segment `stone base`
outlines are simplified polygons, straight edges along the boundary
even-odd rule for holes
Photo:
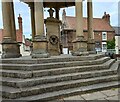
[[[77,56],[86,55],[90,54],[87,52],[87,42],[84,38],[83,36],[79,36],[81,37],[77,37],[77,39],[73,41],[73,50],[72,55]]]
[[[97,52],[95,51],[88,51],[90,55],[91,54],[97,54]]]
[[[50,17],[46,19],[45,22],[47,30],[47,40],[49,41],[48,44],[48,52],[50,55],[51,56],[57,56],[61,54],[60,47],[60,27],[61,21],[55,18],[51,17]]]
[[[48,58],[49,56],[49,52],[48,54],[47,49],[48,43],[45,37],[43,36],[36,36],[34,40],[33,41],[33,50],[31,54],[32,58]]]
[[[57,56],[61,54],[61,52],[57,50],[49,49],[48,51],[50,54],[50,56]]]
[[[95,41],[93,39],[87,42],[87,50],[90,51],[95,51]]]
[[[89,55],[89,52],[85,51],[87,52],[83,52],[77,51],[76,52],[72,52],[72,55],[75,56],[84,56]]]
[[[20,45],[15,41],[10,40],[12,39],[7,38],[5,39],[3,39],[2,46],[3,52],[1,57],[4,58],[17,58],[22,56],[20,53]]]
[[[32,58],[46,58],[50,57],[49,54],[50,53],[32,53],[31,56],[32,54]]]

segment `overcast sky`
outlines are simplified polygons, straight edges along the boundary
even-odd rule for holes
[[[103,16],[104,12],[106,12],[110,14],[111,18],[111,25],[114,26],[118,26],[118,1],[120,0],[93,0],[93,17],[96,18],[101,18]],[[30,13],[30,9],[27,4],[23,3],[24,2],[19,2],[19,0],[14,0],[17,2],[14,2],[15,16],[16,24],[16,28],[18,28],[18,22],[17,18],[20,13],[23,19],[23,33],[26,37],[30,37],[31,33],[31,26]],[[67,7],[69,8],[65,8],[67,16],[75,16],[75,8],[73,7]],[[83,4],[83,16],[86,17],[87,17],[87,9],[86,11],[87,7],[86,0],[85,0]],[[1,0],[0,1],[0,28],[3,28],[2,17],[1,4]],[[44,18],[48,17],[48,13],[46,8],[45,7],[44,14]],[[61,9],[60,12],[60,19],[62,15],[62,10],[64,9]]]

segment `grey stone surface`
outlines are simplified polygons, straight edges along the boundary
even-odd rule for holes
[[[72,100],[70,101],[75,100],[80,100],[78,101],[83,100],[85,100],[79,95],[75,95],[77,96],[73,96],[64,98],[64,100]]]
[[[85,87],[81,88],[83,87],[79,88],[78,86],[78,88],[74,88],[63,90],[51,92],[47,93],[39,94],[31,96],[29,96],[18,98],[20,100],[28,100],[33,99],[33,100],[48,99],[52,99],[50,98],[54,99],[58,97],[61,97],[62,95],[62,97],[66,95],[68,96],[72,94],[73,95],[75,95],[77,93],[78,94],[84,91],[80,89],[82,88],[83,89],[84,88],[85,90]],[[114,83],[110,82],[105,84],[101,87],[107,88],[106,87],[114,86]],[[11,91],[9,91],[13,93],[12,95],[11,93],[11,96],[9,96],[7,93],[7,97],[13,97],[14,96],[14,97],[18,97],[17,94],[15,95],[14,94],[15,93]],[[92,87],[92,89],[88,89],[87,85],[86,87],[87,89],[92,91],[93,89],[94,91],[94,85],[90,86]],[[99,84],[96,84],[96,86],[99,86]],[[4,89],[9,90],[7,88]],[[96,88],[99,89],[99,87]],[[12,90],[14,89],[9,89]],[[39,92],[41,91],[36,91]],[[25,94],[27,95],[26,92]],[[29,94],[31,94],[30,92]],[[106,85],[107,84],[109,85]]]
[[[58,99],[56,100],[52,100],[47,102],[66,102],[62,99]]]
[[[63,79],[59,78],[61,79],[53,78],[54,79],[48,78],[48,81],[45,77],[45,79],[40,78],[42,79],[37,78],[36,80],[36,78],[32,79],[20,80],[17,81],[16,79],[16,82],[13,78],[12,80],[9,78],[3,78],[3,85],[6,85],[16,87],[20,87],[18,86],[24,87],[28,87],[37,85],[41,84],[46,84],[46,86],[47,88],[47,86],[51,87],[49,86],[53,87],[52,86],[58,87],[56,86],[62,86],[67,87],[67,85],[70,89],[70,87],[74,87],[84,85],[82,86],[86,85],[95,84],[101,82],[106,82],[110,81],[117,80],[117,75],[112,75],[114,76],[105,76],[93,78],[84,80],[85,79],[71,80],[71,79],[66,77]],[[47,84],[45,83],[52,83],[54,84]],[[64,83],[63,80],[66,80]],[[53,82],[56,82],[55,85]]]
[[[110,89],[112,90],[105,90],[100,92],[107,96],[111,96],[118,95],[118,90]]]
[[[32,63],[30,64],[44,63],[58,62],[62,62],[77,61],[85,61],[86,59],[86,61],[90,60],[94,60],[104,57],[104,55],[102,54],[97,54],[99,55],[93,54],[92,55],[86,56],[80,56],[82,57],[76,56],[66,55],[56,56],[52,56],[49,58],[45,58],[33,59],[29,56],[22,57],[18,58],[11,58],[5,59],[1,59],[3,63],[12,63],[15,64],[13,63],[18,64],[25,64]]]
[[[92,93],[81,95],[85,100],[93,100],[101,98],[105,98],[106,96],[100,92],[94,92],[96,93]]]
[[[84,66],[78,66],[74,67],[76,66],[70,67],[68,68],[64,63],[58,64],[58,65],[54,63],[52,64],[45,64],[47,65],[43,64],[40,66],[39,64],[35,65],[31,65],[19,64],[16,65],[12,64],[2,64],[2,68],[4,69],[11,70],[21,70],[25,71],[28,70],[26,71],[35,70],[33,71],[38,70],[46,70],[47,72],[48,69],[53,70],[55,69],[58,73],[59,71],[56,70],[63,70],[64,69],[63,73],[64,72],[66,72],[68,70],[72,72],[74,71],[75,72],[80,71],[84,72],[82,71],[98,70],[103,69],[108,69],[110,64],[112,64],[114,60],[110,59],[112,60],[109,60],[106,64],[98,65]],[[57,67],[62,67],[60,66],[64,66],[63,68],[59,68]],[[68,64],[69,66],[69,63]]]
[[[114,87],[118,85],[118,81],[117,78],[118,78],[116,69],[114,70],[109,69],[111,65],[116,61],[107,57],[103,57],[103,55],[88,55],[90,56],[72,57],[68,56],[68,57],[63,56],[57,57],[53,57],[45,59],[46,58],[37,59],[33,59],[29,61],[29,59],[25,59],[21,58],[20,60],[16,58],[17,59],[5,59],[2,64],[3,72],[4,75],[2,79],[3,85],[4,86],[2,89],[4,99],[5,98],[15,98],[19,100],[21,99],[25,100],[29,100],[31,99],[36,101],[37,100],[45,99],[50,100],[56,99],[64,97],[73,96],[73,99],[79,99],[78,95],[77,97],[72,95],[84,94],[82,93],[92,92],[103,89]],[[101,99],[105,97],[97,97]]]
[[[99,98],[95,100],[103,100],[107,102],[109,101],[106,99],[105,100],[105,96],[104,98]]]
[[[116,95],[114,96],[108,97],[105,99],[110,100],[119,100],[118,95]]]
[[[115,71],[107,70],[101,71],[102,70],[98,71],[93,71],[87,72],[73,73],[69,74],[68,72],[68,74],[64,74],[60,75],[48,76],[40,77],[40,75],[49,75],[49,73],[46,72],[46,74],[44,74],[44,72],[42,72],[36,73],[36,78],[34,74],[35,73],[26,73],[25,75],[25,73],[21,75],[20,73],[16,74],[18,75],[14,74],[14,70],[10,75],[8,70],[6,74],[4,70],[3,72],[4,76],[14,77],[14,80],[13,78],[3,78],[3,82],[6,81],[9,83],[9,82],[13,83],[20,83],[25,85],[25,84],[27,85],[28,83],[28,87],[31,83],[38,83],[35,85],[40,84],[42,84],[52,82],[58,82],[65,81],[74,80],[86,78],[91,78],[98,77],[102,75],[115,75],[116,73]],[[32,79],[28,79],[24,80],[24,79],[19,80],[16,78],[15,80],[15,77],[19,77],[18,76],[21,78],[26,78],[28,77]],[[57,72],[53,71],[53,75],[54,74]],[[50,74],[51,75],[51,71]],[[17,84],[13,84],[15,85]]]

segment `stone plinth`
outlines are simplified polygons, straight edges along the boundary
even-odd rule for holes
[[[55,18],[51,17],[50,17],[46,19],[45,22],[47,30],[47,40],[49,41],[48,44],[48,51],[51,56],[56,56],[61,54],[60,49],[60,27],[61,21]]]
[[[94,39],[92,39],[88,41],[87,44],[87,50],[90,51],[95,51],[95,43]]]
[[[21,56],[20,51],[20,46],[17,42],[12,40],[8,38],[4,38],[2,44],[3,53],[2,54],[2,58],[17,58]]]
[[[90,54],[87,52],[87,42],[82,35],[81,37],[77,37],[77,39],[73,41],[73,50],[72,55],[77,56],[86,55]]]
[[[33,50],[31,56],[32,54],[32,58],[48,58],[49,57],[49,53],[47,53],[47,50],[48,42],[45,36],[36,36],[33,41]]]

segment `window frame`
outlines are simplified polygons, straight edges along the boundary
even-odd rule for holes
[[[102,40],[107,40],[107,32],[102,32]]]

